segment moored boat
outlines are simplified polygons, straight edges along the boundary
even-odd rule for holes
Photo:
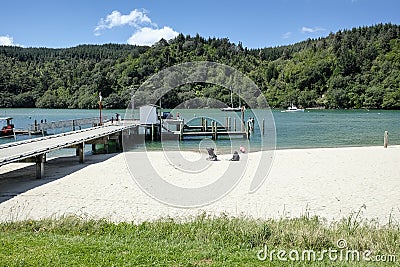
[[[295,106],[296,105],[290,104],[292,105],[285,110],[280,112],[304,112],[304,109],[300,109]]]
[[[220,109],[221,111],[234,112],[238,112],[242,111],[242,109],[240,101],[240,96],[239,99],[239,105],[238,107],[234,107],[233,104],[233,91],[231,87],[231,93],[230,98],[231,102],[231,106],[225,107]]]
[[[2,117],[0,120],[2,124],[2,128],[0,132],[0,136],[8,136],[13,135],[14,131],[14,124],[12,122],[12,118],[10,117]]]

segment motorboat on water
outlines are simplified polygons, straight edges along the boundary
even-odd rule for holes
[[[285,110],[280,112],[304,112],[304,109],[300,109],[295,106],[296,105],[290,104],[292,105]]]
[[[229,111],[238,112],[242,111],[242,108],[240,107],[225,107],[220,109],[222,110],[220,111]]]
[[[12,118],[10,117],[1,117],[0,120],[2,127],[0,131],[0,136],[9,136],[14,134],[14,124],[12,122]]]

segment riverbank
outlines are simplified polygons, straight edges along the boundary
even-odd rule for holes
[[[204,212],[217,215],[223,213],[234,216],[246,215],[256,218],[267,218],[298,217],[304,215],[324,217],[329,221],[337,221],[344,217],[348,217],[358,213],[360,218],[376,219],[384,225],[391,220],[400,220],[400,196],[397,191],[400,186],[400,146],[389,146],[389,148],[377,147],[357,147],[279,150],[275,152],[275,158],[267,179],[255,193],[249,194],[249,187],[259,162],[260,152],[242,155],[242,162],[247,160],[244,175],[236,187],[223,198],[207,206],[189,209],[172,207],[159,202],[142,191],[132,177],[126,164],[124,154],[87,156],[85,164],[78,164],[75,157],[60,158],[48,161],[46,168],[46,177],[41,180],[34,180],[34,166],[21,163],[7,165],[0,168],[0,221],[16,221],[30,219],[55,218],[70,215],[96,219],[103,218],[113,221],[128,221],[139,222],[153,220],[163,217],[183,218]],[[181,186],[201,186],[218,179],[216,169],[221,173],[229,167],[231,155],[218,155],[220,161],[210,163],[211,167],[207,168],[192,179],[186,179],[187,175],[179,174],[179,170],[165,158],[162,152],[153,151],[146,154],[153,159],[152,163],[164,179]],[[205,162],[207,155],[193,152],[182,152],[182,157],[193,162]],[[147,159],[145,152],[136,152],[144,154],[140,158]]]

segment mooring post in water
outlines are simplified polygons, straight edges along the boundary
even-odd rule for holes
[[[264,136],[265,132],[265,121],[266,120],[262,119],[262,133]]]
[[[212,133],[213,137],[212,139],[215,140],[217,140],[217,123],[218,122],[214,121],[212,123],[212,129],[213,135]]]
[[[384,148],[387,148],[389,140],[387,139],[389,139],[388,134],[389,136],[388,131],[385,131],[384,134]]]
[[[245,120],[244,111],[244,107],[242,107],[241,114],[241,130],[242,132],[245,131]]]
[[[248,121],[246,125],[245,132],[246,130],[246,135],[247,139],[250,139],[250,130],[251,132],[250,126],[251,128],[250,123],[252,122]]]
[[[214,121],[211,121],[211,132],[212,140],[215,140],[214,129]]]
[[[180,123],[180,140],[183,140],[184,124],[182,120]]]
[[[218,125],[216,120],[215,123],[215,127],[214,125],[215,129],[215,140],[219,139],[218,138]]]
[[[236,126],[236,118],[234,118],[234,131],[236,132],[237,127]]]

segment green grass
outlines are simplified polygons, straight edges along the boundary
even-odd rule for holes
[[[131,223],[114,224],[105,220],[87,220],[75,217],[69,217],[53,220],[14,222],[0,224],[0,266],[169,266],[400,266],[400,234],[399,225],[390,223],[382,227],[372,221],[363,221],[355,215],[339,222],[329,224],[317,217],[303,217],[295,219],[265,220],[257,220],[243,217],[235,218],[226,216],[212,217],[205,214],[194,218],[183,221],[164,219],[152,222],[145,222],[138,225]],[[260,261],[256,254],[266,245],[269,251],[282,249],[288,252],[294,249],[301,251],[311,249],[318,252],[328,248],[336,249],[338,239],[345,239],[350,250],[371,250],[374,255],[396,255],[396,262],[381,263],[361,261],[330,261],[327,255],[322,261],[279,261],[275,253],[273,262],[268,259]]]

